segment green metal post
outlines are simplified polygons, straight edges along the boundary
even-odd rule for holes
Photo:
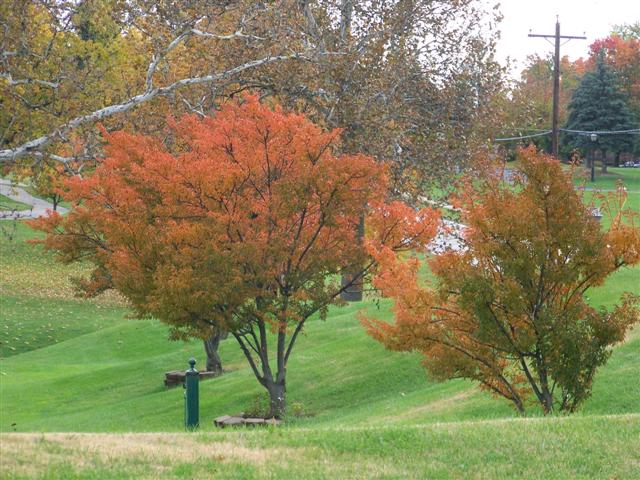
[[[185,428],[188,430],[193,430],[199,427],[199,373],[195,368],[196,360],[192,357],[189,361],[190,368],[185,373]]]

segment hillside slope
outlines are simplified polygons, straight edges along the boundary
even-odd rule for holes
[[[155,321],[126,319],[128,310],[115,294],[88,301],[75,298],[67,277],[82,271],[57,264],[51,256],[23,241],[35,235],[25,225],[4,223],[0,244],[0,434],[0,479],[46,475],[52,478],[120,478],[195,477],[214,474],[227,478],[337,478],[640,478],[640,327],[634,330],[597,375],[592,396],[578,414],[563,418],[518,418],[507,403],[480,391],[467,381],[434,382],[426,376],[417,354],[388,352],[365,334],[356,317],[361,309],[381,318],[389,318],[389,301],[369,301],[331,310],[326,321],[311,320],[293,354],[289,366],[288,395],[290,410],[296,413],[279,429],[235,430],[220,431],[213,426],[214,417],[247,409],[262,392],[233,339],[222,342],[221,354],[227,374],[201,384],[201,433],[188,435],[183,432],[183,389],[166,389],[162,384],[164,371],[187,368],[187,359],[194,355],[202,366],[205,354],[200,342],[168,342],[168,328]],[[592,305],[610,306],[624,290],[640,293],[640,268],[621,270],[602,287],[590,293]],[[43,434],[27,432],[72,432]]]
[[[162,385],[164,371],[186,368],[189,356],[196,356],[199,366],[204,364],[204,350],[199,342],[169,342],[167,328],[154,320],[126,320],[127,310],[112,297],[89,302],[73,298],[65,277],[72,271],[39,252],[38,248],[17,241],[33,234],[20,225],[14,243],[3,242],[2,291],[2,361],[0,367],[1,431],[178,431],[182,429],[183,389],[167,389]],[[466,380],[437,383],[428,379],[416,354],[388,352],[364,333],[355,314],[363,309],[382,318],[389,317],[389,302],[381,301],[379,310],[373,301],[331,309],[327,321],[311,320],[292,356],[289,368],[288,398],[291,405],[304,416],[289,419],[293,426],[371,425],[409,425],[418,423],[515,417],[507,403],[482,392]],[[639,371],[640,339],[637,328],[624,345],[619,346],[596,378],[593,395],[580,414],[640,413],[640,383],[635,380]],[[201,404],[203,427],[209,430],[214,417],[245,410],[262,391],[232,338],[222,343],[221,355],[228,374],[202,383]],[[592,293],[592,303],[606,306],[624,290],[632,289],[639,270],[622,270],[603,287]]]

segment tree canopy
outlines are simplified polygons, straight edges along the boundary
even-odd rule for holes
[[[488,133],[496,122],[493,97],[502,90],[502,69],[494,59],[497,11],[487,11],[480,0],[451,2],[438,0],[397,1],[327,0],[230,1],[186,0],[167,2],[96,0],[88,2],[50,0],[34,2],[14,0],[3,3],[2,63],[4,79],[0,79],[0,163],[9,165],[22,159],[30,164],[50,158],[77,170],[76,162],[99,157],[100,142],[93,126],[100,121],[110,131],[122,129],[145,133],[159,131],[167,112],[177,116],[185,112],[207,115],[246,88],[274,98],[288,109],[301,112],[325,128],[344,128],[341,149],[347,153],[362,152],[391,163],[394,183],[403,185],[405,195],[425,189],[425,184],[437,182],[444,188],[450,175],[471,164],[476,151],[486,148]]]
[[[476,381],[484,389],[509,400],[518,411],[524,413],[531,398],[546,412],[576,410],[590,394],[595,372],[609,357],[613,345],[624,340],[626,332],[640,320],[639,297],[628,292],[611,311],[591,307],[584,297],[590,289],[602,284],[609,275],[622,267],[640,263],[640,229],[637,224],[637,213],[624,209],[625,191],[621,188],[609,204],[612,223],[609,231],[603,231],[558,161],[530,149],[521,154],[521,171],[513,178],[515,185],[507,185],[497,178],[471,182],[457,200],[466,227],[463,250],[444,252],[427,262],[436,280],[427,283],[421,276],[420,261],[416,258],[408,261],[383,246],[370,244],[370,249],[382,266],[374,284],[395,301],[395,322],[391,324],[369,318],[362,319],[370,334],[390,349],[420,351],[429,372],[437,379],[466,378]]]
[[[96,266],[91,277],[80,284],[88,295],[113,287],[127,298],[139,317],[152,316],[172,326],[176,335],[205,337],[213,326],[228,330],[237,340],[259,382],[270,392],[273,416],[284,413],[286,366],[296,341],[307,319],[317,312],[323,318],[329,305],[340,302],[339,295],[349,284],[340,284],[339,275],[348,270],[353,283],[371,271],[375,264],[356,237],[358,222],[365,216],[368,237],[395,252],[424,247],[437,231],[438,214],[431,210],[416,211],[399,201],[387,202],[389,179],[386,167],[364,155],[336,155],[340,131],[323,131],[304,117],[262,105],[256,96],[227,104],[215,117],[186,116],[169,124],[175,142],[167,150],[158,139],[119,132],[107,135],[106,158],[89,178],[68,178],[66,196],[75,206],[65,217],[55,214],[31,224],[48,233],[44,246],[57,252],[63,261],[89,260]]]

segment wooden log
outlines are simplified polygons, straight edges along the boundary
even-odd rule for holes
[[[228,415],[224,415],[220,417],[219,417],[214,420],[214,424],[217,426],[224,426],[224,422],[232,417]]]
[[[246,425],[258,425],[266,423],[264,418],[247,418],[243,420]]]
[[[185,371],[179,370],[174,371],[165,372],[165,378],[164,382],[165,386],[169,387],[173,387],[184,384],[185,375]],[[216,372],[205,371],[201,371],[199,374],[199,379],[202,381],[207,379],[216,377],[217,376]]]
[[[222,425],[226,427],[227,426],[229,426],[240,425],[244,423],[244,418],[240,417],[230,417],[230,418],[222,422]]]
[[[244,425],[249,426],[268,425],[272,425],[276,426],[281,424],[283,421],[273,418],[267,419],[256,417],[249,417],[245,418],[243,413],[235,415],[225,415],[218,417],[214,420],[214,425],[223,428],[229,426],[237,426]]]

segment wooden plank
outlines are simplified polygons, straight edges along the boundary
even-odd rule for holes
[[[261,418],[247,418],[243,420],[246,425],[258,425],[263,424],[265,423],[265,419]]]
[[[244,418],[240,417],[230,417],[230,418],[222,422],[222,425],[227,426],[229,426],[240,425],[244,423]]]

